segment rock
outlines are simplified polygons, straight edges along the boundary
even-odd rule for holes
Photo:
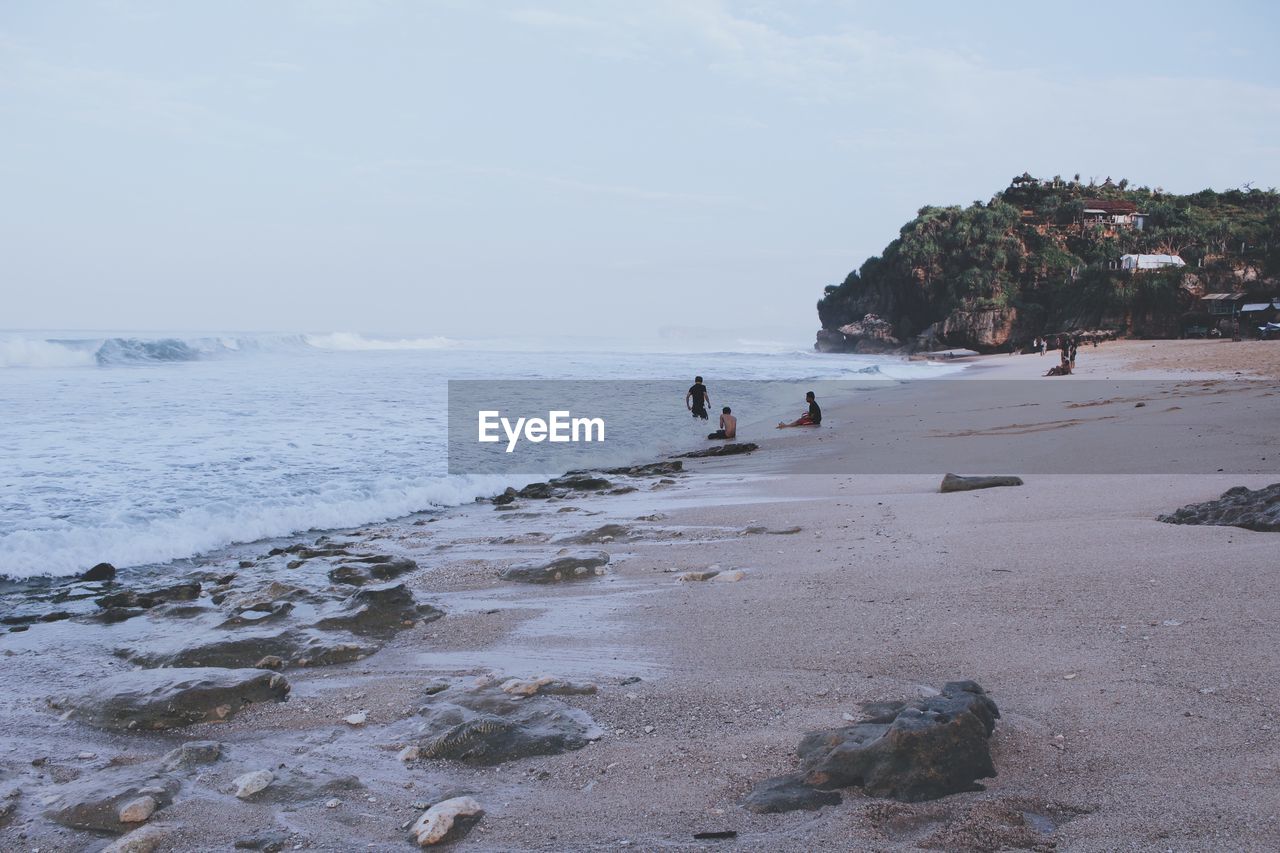
[[[5,827],[11,821],[13,816],[17,809],[19,797],[21,796],[21,790],[17,785],[0,789],[0,828]]]
[[[865,719],[855,725],[805,734],[798,748],[801,770],[789,778],[800,785],[823,790],[860,785],[868,795],[910,802],[934,799],[950,794],[981,789],[976,780],[997,775],[989,753],[989,739],[1000,711],[982,688],[972,681],[948,682],[939,695],[909,702],[875,703],[863,706]],[[780,779],[772,779],[762,785],[785,786]],[[768,788],[760,796],[767,802]]]
[[[745,534],[760,535],[758,534],[779,535],[793,535],[801,532],[802,528],[798,526],[794,526],[785,528],[772,529],[762,526],[750,526],[741,531]]]
[[[712,580],[719,574],[719,570],[701,570],[699,571],[690,571],[679,574],[676,579],[679,582],[700,582]]]
[[[283,602],[299,601],[312,597],[308,591],[301,587],[277,581],[273,581],[265,585],[224,599],[223,605],[236,612],[247,611],[256,611],[275,612]]]
[[[246,799],[269,787],[274,780],[274,775],[270,770],[262,769],[244,774],[236,778],[233,782],[235,796],[240,799]]]
[[[556,490],[550,483],[542,482],[528,484],[517,493],[519,497],[527,499],[546,499],[555,495]]]
[[[591,472],[583,471],[572,471],[562,476],[551,480],[548,485],[553,488],[577,491],[603,491],[613,488],[613,483],[601,477],[595,476]]]
[[[170,829],[165,826],[154,825],[139,828],[123,836],[101,851],[101,853],[155,853],[172,848],[169,843]]]
[[[313,803],[322,804],[332,798],[342,799],[342,795],[350,795],[365,788],[359,778],[351,774],[334,774],[323,771],[309,771],[302,768],[294,767],[289,769],[272,771],[273,780],[268,787],[251,796],[255,803],[285,804],[292,808],[303,803]]]
[[[491,680],[481,679],[469,685],[458,684],[429,697],[419,713],[425,720],[416,727],[415,737],[419,738],[420,756],[425,759],[450,759],[472,764],[489,765],[534,755],[551,755],[581,748],[601,736],[602,731],[586,713],[547,696],[512,697]]]
[[[463,796],[445,800],[432,806],[423,813],[410,829],[411,837],[422,847],[462,838],[484,816],[484,811],[478,802],[472,798]]]
[[[254,668],[280,671],[285,668],[286,663],[282,658],[277,655],[266,655],[254,664]]]
[[[149,609],[163,603],[175,601],[191,601],[199,597],[202,588],[199,582],[185,582],[163,587],[144,590],[124,590],[99,597],[96,602],[102,609],[133,608]]]
[[[222,751],[222,743],[215,741],[194,741],[185,743],[165,754],[161,759],[161,766],[167,770],[182,769],[215,762],[220,759]]]
[[[698,458],[715,457],[744,454],[752,452],[758,449],[758,445],[754,443],[733,443],[729,444],[719,445],[700,450],[679,454],[674,458]]]
[[[572,551],[560,554],[548,561],[534,561],[521,564],[506,569],[501,575],[501,579],[529,583],[552,583],[562,581],[588,579],[604,574],[604,566],[608,564],[610,557],[606,551]]]
[[[237,839],[233,845],[235,849],[245,849],[263,851],[263,853],[277,853],[285,848],[289,843],[290,836],[286,833],[279,831],[269,831],[256,835]]]
[[[367,720],[367,711],[361,711],[348,715],[343,718],[344,722],[352,726],[363,726]]]
[[[418,760],[420,756],[420,750],[418,746],[414,745],[409,745],[401,749],[397,754],[397,760],[405,763]]]
[[[169,805],[181,784],[176,780],[134,768],[129,768],[74,781],[63,786],[44,814],[49,820],[74,829],[121,834],[147,819],[158,809]]]
[[[403,583],[364,586],[343,601],[336,612],[317,621],[315,627],[325,630],[344,629],[359,635],[389,636],[420,621],[432,621],[444,615],[442,611],[429,605],[416,603],[413,595]]]
[[[805,784],[797,776],[787,775],[767,779],[756,786],[741,804],[749,810],[761,814],[786,812],[798,810],[816,810],[827,805],[839,805],[842,801],[842,795],[838,791],[821,790]]]
[[[113,565],[109,563],[104,562],[98,564],[81,574],[79,578],[81,581],[94,582],[101,582],[114,580],[116,576],[117,571]]]
[[[717,572],[712,579],[713,582],[721,583],[728,582],[735,582],[743,580],[747,574],[742,570],[736,569]]]
[[[944,493],[1008,486],[1023,486],[1023,480],[1016,476],[997,475],[987,476],[963,476],[947,473],[942,480],[940,491]]]
[[[147,667],[212,667],[245,668],[270,659],[279,659],[283,666],[324,666],[360,660],[378,651],[380,644],[343,633],[330,633],[302,628],[265,625],[237,629],[229,636],[224,632],[189,635],[178,634],[170,641],[150,640],[137,649],[118,649],[115,654],[131,662]]]
[[[683,463],[679,461],[662,461],[652,463],[609,469],[603,473],[613,476],[648,477],[663,476],[669,476],[683,472]]]
[[[141,796],[122,805],[118,811],[118,822],[123,823],[142,823],[149,819],[160,805],[150,794]]]
[[[1255,490],[1242,486],[1232,487],[1215,500],[1185,506],[1172,513],[1158,516],[1157,520],[1165,523],[1224,526],[1233,526],[1260,532],[1280,532],[1280,482]]]
[[[582,533],[561,538],[556,540],[557,544],[572,544],[583,545],[600,544],[608,542],[628,542],[639,538],[632,529],[624,525],[610,523]]]
[[[368,583],[383,583],[419,569],[419,565],[413,560],[402,557],[398,558],[387,555],[375,555],[356,558],[344,562],[330,571],[327,575],[332,582],[358,586]]]
[[[175,728],[199,722],[214,722],[228,719],[249,703],[267,701],[283,701],[289,693],[289,684],[282,675],[268,671],[248,669],[188,668],[181,669],[145,670],[114,674],[74,694],[49,702],[53,708],[70,712],[73,718],[95,727],[116,730],[153,730]]]
[[[576,682],[544,675],[534,679],[510,679],[501,685],[501,689],[510,695],[524,697],[538,695],[587,695],[596,693],[598,688],[595,684],[584,682]]]

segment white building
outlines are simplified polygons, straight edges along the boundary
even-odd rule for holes
[[[1124,254],[1120,260],[1120,268],[1128,270],[1139,270],[1160,269],[1186,266],[1185,262],[1177,255],[1165,254]]]

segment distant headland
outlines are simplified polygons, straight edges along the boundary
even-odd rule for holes
[[[1241,332],[1252,337],[1258,325],[1277,320],[1280,303],[1280,192],[1252,187],[1178,195],[1121,180],[1041,179],[1024,172],[990,200],[969,206],[923,207],[879,256],[868,259],[839,284],[828,286],[817,305],[821,326],[815,346],[820,351],[901,352],[956,346],[992,353],[1023,347],[1037,336],[1071,332],[1095,332],[1119,336],[1168,338]]]

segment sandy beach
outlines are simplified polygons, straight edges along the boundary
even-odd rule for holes
[[[457,848],[480,850],[1264,850],[1280,848],[1280,663],[1276,655],[1275,536],[1234,527],[1164,524],[1154,518],[1241,485],[1256,489],[1278,481],[1274,430],[1280,399],[1258,382],[1209,395],[1198,382],[1280,378],[1280,346],[1270,343],[1123,341],[1081,350],[1076,376],[1042,381],[1177,379],[1150,405],[1119,393],[1077,401],[1109,412],[1107,425],[958,404],[962,397],[920,397],[936,385],[959,389],[975,379],[1033,379],[1057,356],[981,356],[959,377],[870,403],[865,399],[828,405],[823,428],[738,436],[761,446],[751,455],[685,462],[683,474],[635,479],[634,492],[491,504],[328,535],[346,551],[412,559],[418,567],[396,579],[443,615],[378,638],[378,650],[329,666],[285,666],[288,702],[256,701],[223,721],[150,732],[101,729],[50,699],[82,688],[104,688],[135,667],[115,650],[146,645],[150,629],[175,632],[211,613],[210,588],[242,589],[332,565],[333,555],[285,554],[237,553],[223,566],[193,566],[207,579],[186,616],[172,603],[114,626],[75,618],[0,636],[5,675],[0,844],[6,849],[98,851],[115,842],[114,834],[70,829],[46,817],[83,790],[151,767],[184,742],[217,741],[221,757],[164,776],[175,788],[114,850],[410,849],[408,826],[432,803],[465,793],[486,812]],[[793,771],[801,735],[858,718],[860,703],[918,698],[960,678],[980,683],[1002,712],[989,743],[997,774],[980,790],[913,804],[842,790],[843,802],[811,811],[759,815],[740,806],[757,782]],[[528,678],[546,674],[597,689],[553,697],[557,714],[584,713],[596,727],[578,748],[481,765],[402,753],[431,690],[481,677]],[[1159,442],[1159,453],[1195,455],[1202,444],[1227,442],[1240,466],[1221,473],[1042,473],[991,468],[988,446],[1013,424],[1054,422],[1054,429],[1017,431],[1026,448],[1052,457],[1072,430]],[[942,471],[859,474],[856,457],[880,453],[864,441],[890,409],[927,405],[983,467],[955,473],[1020,475],[1024,486],[939,494]],[[578,582],[532,585],[502,580],[499,572],[566,547],[598,549],[610,557],[600,574]],[[234,796],[235,779],[267,768],[277,781],[254,798]],[[681,573],[712,569],[731,582],[677,580]],[[1113,467],[1140,447],[1107,447]],[[1161,430],[1161,420],[1203,428]],[[239,579],[212,579],[235,568]]]

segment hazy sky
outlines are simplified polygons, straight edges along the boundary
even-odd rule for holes
[[[1176,190],[1280,185],[1280,14],[1271,3],[1153,3],[621,2],[411,2],[407,0],[267,0],[183,2],[0,0],[0,328],[332,330],[472,336],[548,334],[655,336],[666,327],[812,340],[820,291],[882,248],[921,205],[985,201],[1015,174],[1109,176]]]

